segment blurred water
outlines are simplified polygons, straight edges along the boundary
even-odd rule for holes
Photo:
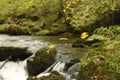
[[[18,63],[16,62],[17,63],[13,62],[7,62],[7,63],[0,71],[0,76],[1,76],[0,80],[26,80],[26,79],[28,75],[26,69],[26,62],[24,61],[22,61]],[[1,65],[5,62],[3,61],[4,62],[0,62],[0,66]]]

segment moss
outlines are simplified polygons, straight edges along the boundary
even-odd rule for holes
[[[29,75],[36,75],[42,72],[48,68],[48,67],[54,63],[56,55],[56,51],[57,52],[55,48],[51,49],[49,49],[46,47],[44,48],[42,48],[37,51],[34,57],[31,58],[27,60],[27,64],[28,70]]]
[[[8,30],[8,33],[12,35],[29,35],[30,33],[30,32],[29,28],[25,27],[21,27],[20,25],[14,24],[10,24],[10,25],[7,30]]]
[[[37,35],[47,35],[51,34],[51,31],[47,29],[43,29],[45,30],[40,30],[40,31],[35,34]]]
[[[52,71],[50,75],[41,77],[41,78],[38,79],[40,80],[65,80],[65,77],[61,75],[61,74],[56,71]]]
[[[0,47],[0,61],[2,61],[6,59],[10,56],[12,56],[12,58],[10,60],[16,61],[17,59],[22,60],[23,60],[32,55],[32,53],[28,51],[26,47]]]
[[[78,80],[94,80],[92,79],[101,80],[118,80],[120,79],[119,74],[120,76],[120,65],[118,61],[119,61],[119,51],[116,51],[118,52],[111,50],[107,50],[107,51],[105,50],[98,49],[91,51],[91,52],[82,58],[82,61],[80,67],[79,73],[77,79]]]
[[[10,24],[1,24],[0,27],[0,33],[5,33],[3,34],[8,33],[7,27],[8,29],[9,25]]]

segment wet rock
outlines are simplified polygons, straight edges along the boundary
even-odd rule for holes
[[[6,59],[10,56],[13,57],[9,60],[15,61],[20,60],[24,60],[33,54],[27,50],[27,47],[14,47],[10,46],[12,47],[0,47],[0,61],[2,61]]]
[[[45,47],[40,49],[36,52],[35,56],[27,60],[27,64],[28,70],[29,75],[34,75],[35,76],[47,69],[48,67],[52,65],[55,61],[56,54],[57,52],[55,48],[51,48]]]
[[[65,64],[65,71],[66,71],[75,64],[80,62],[81,61],[77,58],[72,58],[70,61]]]
[[[77,41],[73,42],[72,47],[76,47],[85,48],[86,45],[85,44],[84,40],[80,39],[81,40],[75,40]]]
[[[60,74],[60,73],[56,71],[52,71],[50,75],[41,77],[40,76],[39,80],[65,80],[65,77]]]
[[[68,69],[67,73],[71,75],[70,78],[72,79],[76,79],[78,75],[80,64],[81,63],[77,63],[75,64]]]
[[[92,47],[96,47],[101,44],[101,40],[95,39],[91,41],[84,40],[80,39],[81,40],[76,40],[72,45],[72,47],[76,47],[85,48],[89,46],[90,47],[91,46]]]
[[[77,63],[75,64],[71,67],[69,68],[67,72],[68,72],[68,73],[73,75],[75,73],[79,71],[80,63]]]

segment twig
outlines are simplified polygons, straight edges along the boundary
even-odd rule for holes
[[[10,60],[12,56],[9,56],[5,61],[0,67],[0,70],[3,68],[6,63]]]

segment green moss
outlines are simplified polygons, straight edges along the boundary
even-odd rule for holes
[[[25,27],[22,27],[16,24],[10,24],[10,25],[7,30],[8,33],[12,35],[29,35],[30,33],[30,32],[29,28]]]
[[[32,0],[25,0],[23,1],[19,0],[15,1],[9,0],[11,1],[3,0],[0,3],[0,24],[9,24],[10,27],[8,28],[11,29],[7,31],[8,34],[17,35],[22,35],[20,34],[24,35],[28,34],[37,35],[46,35],[51,34],[51,32],[50,27],[51,27],[58,22],[58,24],[60,24],[62,23],[57,21],[62,21],[61,17],[63,16],[61,15],[60,15],[62,10],[61,9],[61,2],[58,0],[51,0],[53,1],[49,0],[45,1],[39,0],[34,1]],[[16,26],[17,24],[17,27],[13,27],[15,23]],[[8,23],[11,22],[12,22],[12,25]],[[3,31],[0,32],[3,33]],[[32,23],[32,27],[31,25]],[[41,29],[42,27],[42,31]]]
[[[0,24],[0,33],[8,33],[7,27],[8,29],[9,25],[9,24]]]
[[[36,33],[36,35],[47,35],[51,34],[51,31],[47,29],[43,30],[42,30]]]
[[[120,53],[119,55],[120,50],[118,48],[118,44],[120,43],[116,43],[116,45],[112,45],[115,46],[110,48],[105,48],[104,46],[108,46],[115,43],[112,42],[110,43],[112,44],[107,44],[106,45],[107,41],[103,46],[104,47],[100,47],[98,49],[90,51],[90,53],[85,56],[81,59],[81,64],[77,80],[94,80],[92,79],[102,80],[107,79],[112,80],[116,79],[114,80],[118,80],[120,79],[119,74],[120,76],[120,66],[119,61],[120,59],[119,60]]]

